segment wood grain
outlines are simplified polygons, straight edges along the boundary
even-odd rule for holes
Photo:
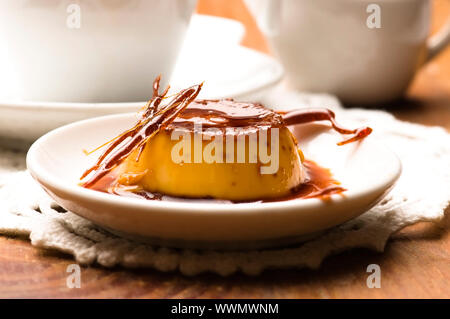
[[[0,237],[0,297],[5,298],[210,298],[450,298],[450,292],[450,218],[447,210],[447,218],[439,225],[424,223],[407,228],[395,235],[381,255],[361,248],[328,258],[319,270],[266,271],[262,276],[250,277],[240,275],[224,278],[214,275],[204,275],[192,278],[182,276],[177,273],[161,273],[150,270],[132,271],[118,268],[112,269],[89,267],[82,269],[82,284],[80,289],[70,289],[66,287],[67,266],[73,262],[70,257],[59,253],[34,249],[26,239]],[[401,119],[428,125],[440,125],[450,130],[450,47],[445,52],[423,68],[418,74],[405,99],[384,107]],[[200,0],[199,12],[226,16],[244,22],[249,29],[243,44],[268,53],[266,43],[240,0]],[[366,285],[366,266],[372,263],[380,264],[382,274],[381,289],[369,289]],[[433,13],[433,30],[438,29],[450,12],[450,2],[445,0],[435,0]]]

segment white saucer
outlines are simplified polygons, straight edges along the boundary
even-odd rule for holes
[[[272,58],[264,54],[238,45],[244,33],[244,27],[237,21],[209,16],[194,15],[186,40],[170,82],[174,91],[204,81],[206,82],[199,98],[213,98],[232,97],[239,98],[275,84],[282,78],[283,72],[281,65]],[[57,127],[76,121],[97,116],[137,111],[144,105],[146,101],[123,103],[76,103],[54,102],[33,102],[21,101],[17,97],[10,98],[2,97],[0,101],[0,145],[19,148],[27,147],[40,136]],[[151,96],[151,88],[149,88],[149,99]]]
[[[329,169],[348,191],[342,195],[333,195],[329,201],[310,199],[263,203],[252,203],[232,204],[183,200],[179,202],[151,201],[135,198],[126,198],[86,189],[77,185],[79,175],[97,159],[98,153],[86,157],[81,149],[92,149],[110,139],[135,123],[136,114],[121,114],[92,119],[70,124],[48,133],[33,144],[27,156],[27,166],[32,175],[61,206],[114,232],[147,241],[178,247],[205,248],[253,248],[268,247],[295,242],[360,215],[378,202],[389,190],[400,175],[402,165],[396,156],[371,136],[361,142],[338,147],[335,143],[343,138],[324,125],[312,124],[296,127],[294,133],[299,140],[306,157]]]

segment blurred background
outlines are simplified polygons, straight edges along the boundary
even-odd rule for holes
[[[450,130],[450,45],[445,50],[419,70],[407,92],[406,96],[404,100],[396,101],[387,105],[378,106],[393,113],[400,119],[416,122],[427,125],[436,125],[443,126]],[[199,0],[197,9],[198,13],[225,17],[238,20],[246,26],[246,33],[242,42],[242,45],[267,53],[274,54],[270,50],[267,41],[259,29],[255,21],[242,0]],[[444,25],[450,14],[450,1],[446,0],[432,0],[432,14],[431,35],[435,34]]]

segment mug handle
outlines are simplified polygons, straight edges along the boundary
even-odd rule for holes
[[[448,18],[446,23],[438,33],[428,39],[427,44],[427,49],[428,53],[427,57],[427,61],[431,60],[433,58],[443,50],[450,42],[450,18]]]

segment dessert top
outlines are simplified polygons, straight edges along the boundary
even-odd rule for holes
[[[193,128],[194,124],[199,125],[201,124],[203,128],[226,128],[249,127],[279,127],[283,125],[283,119],[281,115],[257,103],[237,102],[232,99],[223,99],[219,100],[196,100],[189,104],[178,116],[172,123],[167,126],[167,129],[182,128]]]

